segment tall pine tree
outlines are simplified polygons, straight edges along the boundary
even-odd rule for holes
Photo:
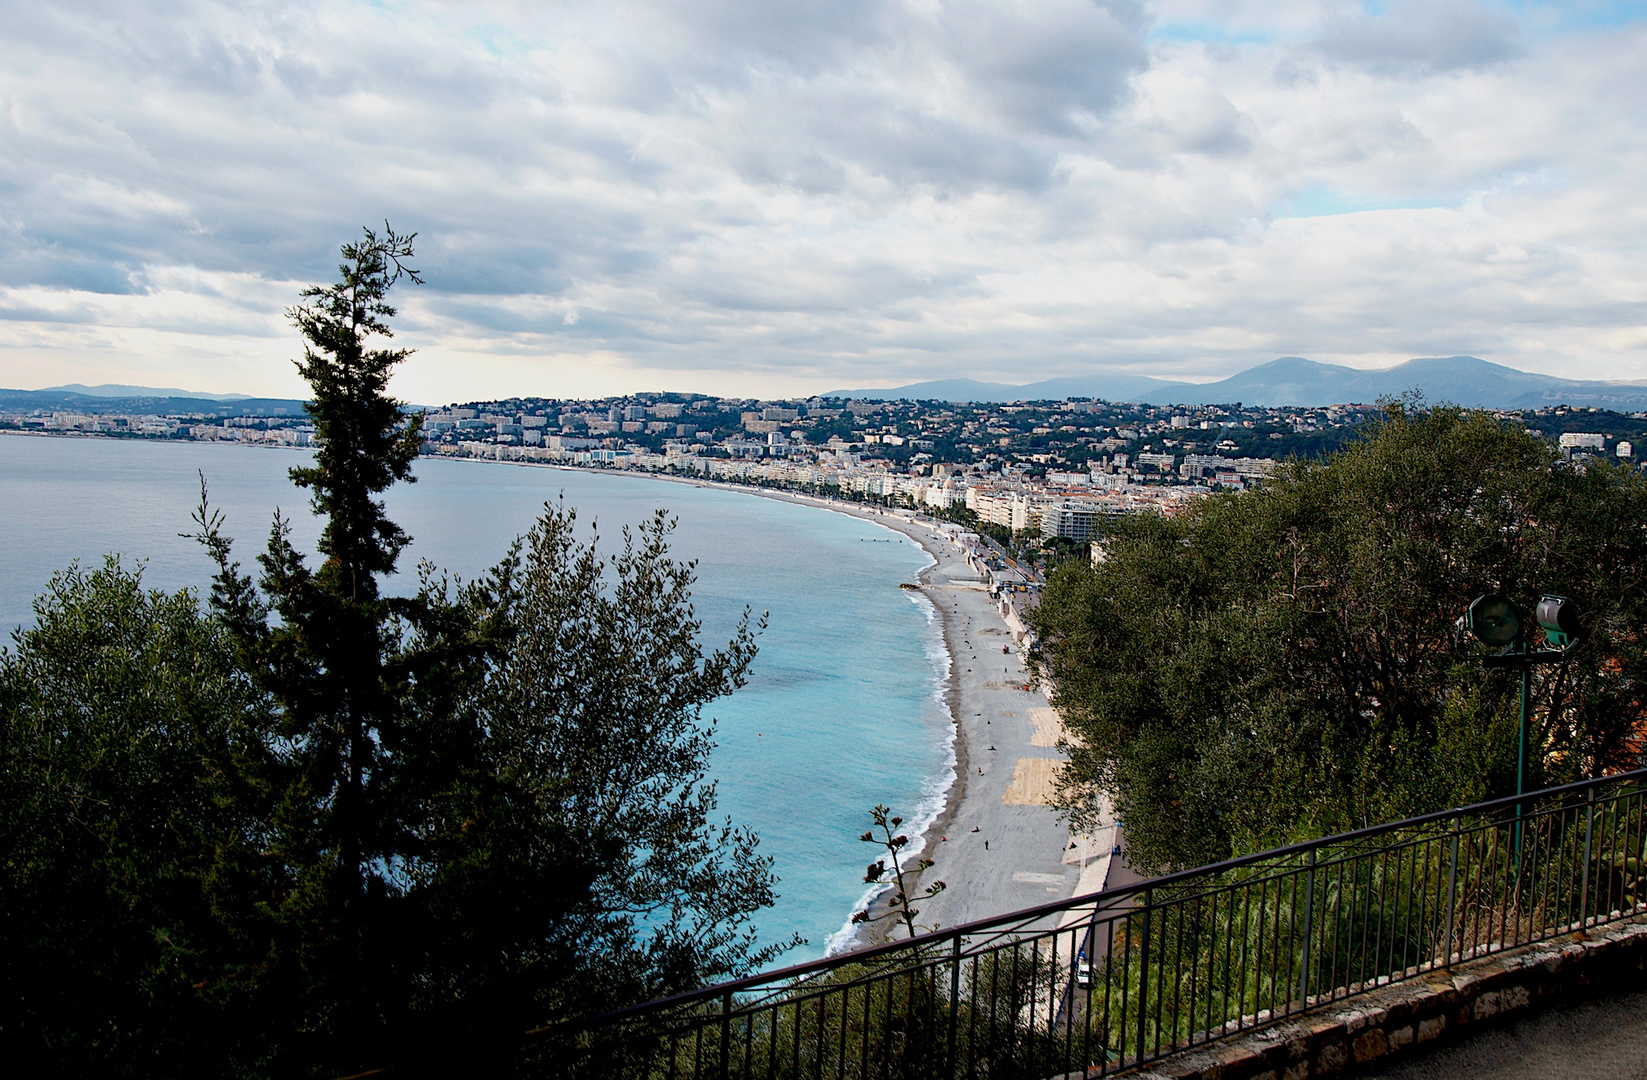
[[[286,946],[276,950],[275,982],[290,984],[294,1028],[315,1038],[320,1057],[344,1063],[365,1059],[380,1034],[397,1026],[393,931],[401,810],[387,794],[407,720],[408,657],[402,628],[429,615],[421,600],[383,598],[379,582],[392,572],[410,537],[388,517],[380,495],[398,481],[411,481],[422,421],[387,393],[390,374],[411,352],[383,346],[391,337],[389,292],[400,280],[420,281],[410,265],[415,234],[399,235],[387,226],[343,247],[337,283],[309,288],[288,315],[305,339],[304,357],[296,366],[312,389],[307,409],[315,427],[316,452],[313,465],[290,470],[293,482],[311,491],[311,507],[324,523],[318,547],[325,561],[314,570],[291,542],[289,524],[277,516],[260,563],[259,590],[231,562],[215,521],[202,514],[203,535],[220,563],[214,598],[219,614],[238,633],[243,661],[274,704],[279,728],[270,735],[282,752],[267,781],[272,790],[272,854],[287,871],[288,889],[279,897],[277,924]]]
[[[273,704],[275,761],[266,771],[273,855],[284,870],[272,985],[288,987],[293,1029],[309,1037],[301,1055],[345,1071],[390,1061],[430,1063],[454,1053],[472,1067],[481,1048],[511,1052],[514,1033],[574,1012],[604,1008],[749,970],[780,951],[757,946],[748,918],[774,900],[771,860],[756,855],[753,834],[711,821],[716,795],[705,770],[713,743],[701,707],[741,686],[756,650],[747,615],[724,650],[702,652],[690,603],[691,566],[670,560],[662,517],[632,535],[610,565],[571,537],[572,514],[550,506],[526,542],[480,581],[455,586],[426,567],[415,595],[386,596],[380,588],[410,538],[386,515],[380,494],[412,473],[421,422],[386,393],[390,372],[409,352],[377,346],[390,337],[388,291],[403,278],[413,281],[412,240],[387,228],[346,246],[338,283],[309,289],[291,315],[307,344],[299,369],[310,384],[318,450],[312,467],[291,470],[324,523],[319,569],[311,569],[277,516],[255,584],[234,565],[216,521],[201,507],[202,535],[219,563],[213,606],[241,643],[242,661]]]

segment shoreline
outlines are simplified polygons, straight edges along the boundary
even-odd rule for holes
[[[961,633],[954,612],[943,603],[941,570],[947,559],[965,564],[964,549],[921,520],[845,500],[678,475],[584,468],[557,463],[487,461],[483,459],[452,459],[474,461],[478,464],[504,464],[661,481],[754,496],[837,513],[866,521],[909,538],[931,561],[916,574],[915,583],[938,621],[939,643],[947,655],[948,669],[944,674],[941,699],[950,727],[947,754],[951,778],[940,794],[941,801],[929,822],[911,837],[907,857],[938,857],[940,847],[966,803],[976,752],[962,722],[964,668]],[[835,955],[887,941],[897,927],[891,918],[855,928],[849,921],[854,908],[842,913],[842,927],[826,938],[824,955]],[[893,890],[883,887],[867,905],[876,915],[885,913]],[[921,806],[893,809],[911,822]],[[914,873],[911,893],[918,893],[924,886],[921,873]],[[1004,620],[996,619],[1005,634],[1011,632]]]
[[[838,513],[870,522],[907,537],[932,560],[916,574],[916,583],[938,622],[939,638],[948,658],[948,669],[943,678],[942,701],[950,722],[949,753],[952,778],[942,793],[942,804],[906,850],[914,857],[933,856],[934,837],[946,836],[966,795],[973,755],[961,721],[961,655],[952,618],[938,595],[937,571],[942,567],[944,554],[937,545],[950,543],[916,520],[854,504],[849,501],[688,477],[640,473],[640,477],[757,496]],[[835,955],[853,948],[874,945],[885,939],[892,928],[891,919],[851,933],[850,923],[830,938],[837,944],[826,948],[826,955]],[[892,890],[883,888],[869,907],[878,914],[885,911]],[[576,471],[604,473],[608,470],[578,469],[574,466],[551,466]],[[914,892],[921,888],[921,874],[916,873]]]
[[[935,772],[918,778],[922,789],[914,805],[894,808],[905,817],[912,842],[904,851],[909,858],[928,857],[937,862],[930,871],[912,874],[911,896],[918,896],[927,880],[946,879],[950,889],[920,906],[919,924],[950,926],[1048,901],[1050,892],[1070,896],[1078,882],[1066,873],[1063,858],[1069,834],[1046,805],[1012,797],[1014,763],[1000,751],[1025,753],[1016,763],[1019,773],[1027,762],[1049,765],[1056,751],[1035,739],[1029,710],[1048,706],[1043,696],[1022,686],[1031,681],[1014,649],[1002,647],[1003,674],[990,682],[979,656],[1012,640],[1013,634],[967,562],[968,549],[940,531],[941,523],[903,512],[837,498],[682,475],[585,467],[556,463],[434,457],[430,459],[503,464],[669,482],[763,497],[858,518],[908,538],[930,561],[913,576],[916,587],[938,621],[936,645],[944,655],[928,654],[938,684],[933,693],[951,728],[939,743],[946,759]],[[824,941],[827,956],[904,936],[902,924],[892,918],[855,928],[847,921],[862,897],[840,915],[842,927]],[[876,915],[886,912],[892,889],[882,889],[870,904]],[[53,432],[15,432],[40,437],[97,437]],[[260,447],[304,451],[304,447]]]
[[[933,817],[906,850],[910,857],[934,858],[934,867],[912,876],[911,896],[918,896],[928,880],[945,880],[947,890],[919,905],[917,925],[923,930],[957,925],[1101,889],[1113,878],[1109,848],[1119,840],[1118,831],[1108,827],[1092,838],[1075,836],[1047,804],[1054,771],[1066,757],[1054,746],[1059,725],[1038,680],[1027,669],[1015,646],[1019,633],[999,613],[961,547],[918,518],[845,500],[679,475],[590,468],[561,464],[454,459],[662,481],[745,494],[839,513],[867,521],[909,538],[933,561],[915,577],[921,594],[936,609],[949,670],[942,701],[951,721],[952,778]],[[884,919],[856,929],[845,923],[826,944],[826,955],[835,955],[905,936],[897,919]],[[869,906],[874,915],[886,914],[892,890],[882,889]],[[990,678],[996,661],[1003,663],[1002,675]],[[1122,877],[1133,878],[1117,858]]]
[[[949,669],[942,700],[952,725],[950,744],[953,773],[940,808],[907,849],[910,857],[932,857],[935,866],[912,876],[911,896],[918,896],[928,880],[945,880],[946,891],[919,905],[921,928],[952,926],[1047,902],[1102,889],[1110,875],[1109,848],[1119,836],[1076,837],[1046,804],[1053,769],[1064,759],[1050,735],[1057,723],[1040,684],[1025,667],[1016,647],[1019,634],[999,613],[967,559],[966,550],[920,519],[841,500],[680,476],[638,474],[643,477],[749,494],[857,517],[906,536],[933,560],[917,574],[917,587],[936,612]],[[834,939],[833,955],[904,936],[898,921],[888,918]],[[870,906],[875,915],[886,913],[891,889],[883,889]],[[984,664],[1003,663],[1002,676],[992,680]],[[989,655],[998,644],[1003,653]]]

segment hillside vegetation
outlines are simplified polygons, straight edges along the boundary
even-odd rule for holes
[[[1478,594],[1504,592],[1529,616],[1542,592],[1572,597],[1584,611],[1585,640],[1562,661],[1533,669],[1528,784],[1532,788],[1643,762],[1647,539],[1647,480],[1640,472],[1597,460],[1575,467],[1523,427],[1455,408],[1416,409],[1394,404],[1360,441],[1320,462],[1292,462],[1261,490],[1208,497],[1174,518],[1141,516],[1118,523],[1101,564],[1069,563],[1053,574],[1034,622],[1072,740],[1058,805],[1078,822],[1091,822],[1100,790],[1112,792],[1136,862],[1146,867],[1191,866],[1276,844],[1515,792],[1519,676],[1513,669],[1483,667],[1480,646],[1461,641],[1454,623]]]

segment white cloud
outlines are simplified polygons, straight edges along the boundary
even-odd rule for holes
[[[562,394],[668,387],[776,394],[953,375],[1025,380],[1105,367],[1184,377],[1214,376],[1288,352],[1364,365],[1459,351],[1559,374],[1643,378],[1644,216],[1635,188],[1644,160],[1643,28],[1543,9],[1512,13],[1465,0],[1352,8],[1166,0],[1150,11],[1124,0],[898,0],[888,3],[353,4],[149,2],[114,5],[14,3],[0,34],[0,385],[122,381],[295,394],[294,340],[281,315],[300,285],[332,274],[337,245],[368,221],[417,230],[428,285],[402,296],[401,341],[421,350],[396,386],[419,401],[511,392]]]
[[[1317,42],[1322,52],[1331,58],[1377,70],[1429,73],[1476,68],[1497,63],[1519,55],[1522,49],[1518,24],[1506,11],[1490,9],[1476,0],[1396,0],[1387,10],[1372,14],[1359,9],[1331,18]]]

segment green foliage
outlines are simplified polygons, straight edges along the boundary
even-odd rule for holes
[[[292,481],[311,490],[314,509],[324,520],[318,570],[290,542],[288,524],[276,516],[256,581],[241,572],[202,491],[198,536],[218,564],[211,607],[235,641],[239,662],[268,701],[273,720],[264,737],[276,753],[263,779],[272,791],[269,852],[284,867],[289,885],[271,904],[285,942],[272,967],[292,984],[282,1002],[287,1023],[304,1048],[297,1055],[351,1067],[372,1064],[386,1035],[413,1034],[418,1010],[405,991],[418,966],[405,949],[409,939],[432,928],[408,921],[401,878],[413,821],[424,811],[417,798],[450,783],[456,767],[446,742],[454,733],[418,701],[445,699],[487,649],[479,634],[457,643],[431,629],[457,618],[423,596],[392,601],[379,596],[379,578],[392,572],[408,537],[386,515],[377,495],[408,476],[417,450],[417,420],[407,421],[386,387],[391,370],[409,353],[373,347],[374,338],[390,338],[388,292],[400,277],[419,280],[403,263],[412,256],[412,239],[387,229],[345,246],[338,284],[307,289],[289,315],[305,339],[305,358],[296,366],[311,386],[310,412],[319,446],[313,467],[291,470]],[[418,676],[436,672],[455,683],[432,680],[424,691]]]
[[[579,1044],[545,1047],[540,1065],[545,1076],[575,1078],[618,1076],[643,1078],[812,1077],[840,1080],[896,1077],[920,1080],[973,1076],[1028,1080],[1050,1076],[1068,1048],[1051,1015],[1058,1009],[1061,969],[1048,940],[1000,944],[976,954],[957,956],[949,948],[919,947],[913,957],[845,964],[743,1001],[735,996],[681,1008],[660,1025],[656,1015],[592,1031]]]
[[[1514,792],[1517,674],[1481,666],[1477,652],[1457,642],[1452,624],[1475,595],[1503,591],[1529,612],[1542,590],[1576,598],[1585,612],[1586,642],[1564,661],[1534,670],[1529,784],[1536,787],[1639,762],[1647,595],[1639,587],[1647,550],[1647,482],[1637,473],[1600,463],[1581,470],[1563,466],[1541,440],[1483,415],[1450,408],[1421,411],[1397,404],[1363,441],[1323,463],[1293,463],[1261,491],[1211,497],[1173,518],[1139,517],[1117,524],[1102,565],[1067,563],[1054,576],[1033,618],[1073,742],[1058,801],[1077,822],[1090,823],[1100,788],[1112,792],[1136,863],[1149,867],[1198,865],[1227,855]]]
[[[1181,887],[1153,890],[1151,912],[1127,911],[1098,933],[1108,948],[1085,1001],[1114,1061],[1132,1053],[1141,1032],[1145,1051],[1196,1041],[1376,986],[1635,913],[1640,899],[1631,870],[1643,849],[1640,787],[1632,783],[1587,800],[1583,795],[1529,801],[1525,820],[1504,811],[1390,831],[1258,861]]]
[[[419,450],[421,416],[406,420],[402,404],[386,393],[392,369],[411,354],[409,350],[368,347],[371,338],[394,336],[385,320],[397,313],[385,298],[402,276],[417,284],[422,278],[404,262],[412,257],[415,234],[397,236],[386,223],[383,237],[367,228],[361,241],[343,245],[339,283],[305,289],[302,302],[287,313],[305,339],[305,358],[296,365],[313,393],[306,409],[315,425],[317,450],[313,467],[291,469],[294,484],[311,489],[313,509],[326,523],[318,547],[328,560],[322,572],[331,591],[357,601],[376,596],[376,575],[394,573],[396,558],[409,539],[374,497],[398,481],[412,481],[411,466]]]
[[[910,897],[906,876],[918,874],[936,864],[931,858],[920,857],[906,867],[900,852],[910,843],[907,835],[893,833],[902,823],[902,817],[892,816],[889,807],[878,805],[869,812],[875,825],[883,833],[878,839],[871,829],[860,837],[860,842],[873,843],[885,849],[892,864],[889,868],[884,857],[868,865],[864,880],[866,884],[891,886],[892,892],[884,912],[875,916],[868,908],[853,914],[851,924],[870,923],[895,917],[903,922],[907,936],[912,938],[922,931],[937,930],[936,924],[924,926],[914,921],[920,910],[911,906],[915,899],[923,900],[937,895],[947,888],[945,881],[931,882],[918,897]]]
[[[14,633],[11,649],[0,650],[0,1038],[0,1054],[15,1064],[38,1063],[30,1075],[257,1072],[271,1031],[257,994],[272,947],[263,903],[283,888],[282,871],[264,856],[269,798],[259,779],[269,761],[264,703],[236,663],[230,636],[200,612],[193,596],[143,590],[139,575],[112,558],[94,572],[74,567],[57,574],[35,604],[36,626]]]
[[[623,548],[609,563],[575,537],[573,512],[551,506],[523,542],[484,581],[451,597],[470,625],[484,625],[494,646],[485,678],[455,702],[456,724],[476,742],[481,781],[430,801],[443,812],[419,838],[433,851],[450,855],[411,861],[413,880],[454,910],[488,912],[484,919],[465,914],[467,929],[488,935],[477,955],[510,957],[523,1001],[509,1007],[524,1020],[566,1016],[689,989],[714,978],[739,975],[770,960],[787,946],[755,947],[749,917],[775,900],[770,860],[757,855],[757,839],[746,830],[712,822],[716,786],[705,778],[714,732],[701,716],[703,705],[742,686],[756,649],[747,611],[726,648],[704,654],[689,598],[694,568],[669,558],[667,539],[673,524],[661,511],[634,532],[625,528]],[[542,906],[525,900],[546,893],[557,916],[546,929]],[[558,848],[572,857],[545,861],[541,853]]]
[[[572,512],[556,506],[480,581],[457,583],[424,565],[413,597],[384,597],[379,586],[408,540],[376,497],[409,473],[418,427],[386,393],[388,373],[407,353],[370,347],[393,312],[384,299],[413,251],[393,230],[347,246],[341,283],[307,291],[292,316],[308,342],[304,363],[320,445],[313,468],[292,470],[325,520],[319,567],[312,568],[277,515],[254,577],[242,571],[203,487],[197,535],[218,568],[206,611],[191,593],[151,594],[120,564],[61,574],[37,605],[38,624],[0,656],[0,838],[4,997],[0,1053],[55,1062],[65,1074],[340,1075],[394,1063],[406,1074],[510,1068],[524,1029],[745,973],[785,947],[757,947],[749,917],[774,901],[772,866],[748,831],[714,821],[715,788],[706,773],[714,735],[702,707],[742,686],[757,648],[747,612],[725,648],[705,652],[689,597],[695,569],[670,557],[664,514],[631,531],[609,561],[575,536]]]

